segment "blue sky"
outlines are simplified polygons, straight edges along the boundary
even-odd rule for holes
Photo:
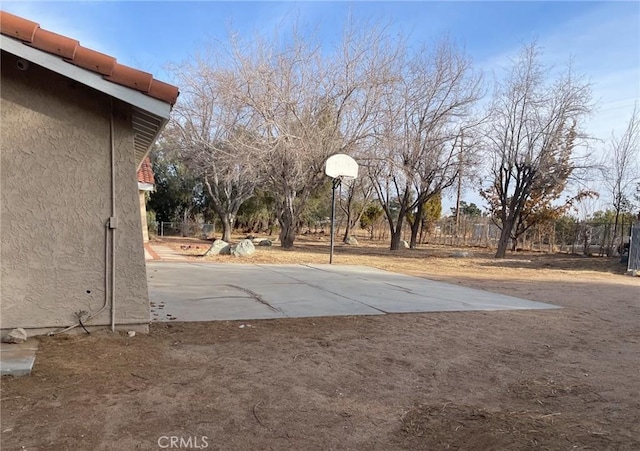
[[[118,61],[153,73],[156,78],[171,81],[164,68],[169,64],[182,61],[211,39],[224,40],[230,28],[248,36],[256,31],[267,33],[296,21],[306,27],[317,29],[324,43],[329,45],[338,38],[343,23],[349,13],[356,19],[390,22],[390,28],[409,36],[412,43],[431,39],[446,33],[462,46],[489,78],[499,76],[522,44],[536,38],[543,48],[545,62],[560,66],[573,56],[576,69],[591,80],[598,107],[588,124],[588,131],[599,139],[608,139],[612,130],[623,131],[635,101],[640,100],[640,2],[587,2],[583,1],[489,2],[431,2],[219,2],[213,1],[191,2],[14,2],[2,1],[2,9],[37,22],[44,28],[78,39],[83,45],[117,57]]]

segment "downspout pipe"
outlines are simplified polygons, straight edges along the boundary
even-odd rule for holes
[[[111,185],[111,216],[105,225],[105,230],[104,279],[105,283],[104,290],[105,294],[103,306],[97,311],[83,320],[87,322],[101,313],[111,304],[111,330],[115,332],[115,230],[117,226],[116,214],[115,181],[115,140],[114,125],[113,100],[111,97],[110,102],[110,137],[109,141],[110,153]],[[51,332],[47,335],[55,335],[66,332],[79,326],[79,322],[55,332]],[[109,263],[111,263],[111,267],[109,269]]]
[[[97,316],[105,310],[109,304],[109,255],[109,240],[110,236],[109,229],[109,222],[107,221],[104,225],[105,234],[104,259],[104,302],[101,308],[83,320],[87,322]],[[49,336],[61,334],[80,326],[80,321],[70,326],[57,331],[53,331],[48,333]]]
[[[110,155],[111,177],[111,216],[109,220],[109,227],[111,230],[111,287],[110,291],[111,299],[111,331],[115,333],[115,286],[116,282],[115,265],[115,261],[116,253],[115,248],[117,221],[116,214],[116,196],[115,173],[115,136],[113,98],[110,98]]]

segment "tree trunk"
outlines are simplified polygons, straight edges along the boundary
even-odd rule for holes
[[[279,220],[280,226],[280,231],[279,238],[281,243],[281,247],[287,249],[292,249],[294,244],[295,238],[295,226],[292,216],[283,214],[281,219]]]
[[[615,245],[618,232],[619,221],[620,215],[620,209],[616,208],[613,232],[612,236],[613,235],[607,250],[607,256],[610,257],[614,255],[616,246]]]
[[[420,230],[420,226],[422,222],[423,211],[423,207],[424,203],[420,202],[418,205],[414,221],[410,223],[411,234],[410,237],[410,249],[417,249],[418,238],[418,234]]]
[[[345,230],[343,237],[343,243],[346,243],[351,231],[351,224],[348,218],[347,219]]]
[[[410,238],[410,248],[412,249],[416,249],[417,247],[418,237],[418,233],[420,229],[420,221],[417,220],[410,224],[411,233]]]
[[[226,242],[229,242],[231,238],[232,225],[230,220],[229,215],[223,215],[225,214],[219,216],[222,224],[222,237],[221,239]]]
[[[279,237],[282,248],[289,249],[293,247],[295,239],[297,218],[295,217],[293,205],[293,199],[291,196],[287,196],[283,203],[281,212],[278,216],[278,220],[280,225],[280,232]]]
[[[402,239],[404,213],[401,211],[398,216],[397,222],[394,228],[390,228],[391,234],[391,241],[390,250],[400,250],[400,243]]]
[[[345,215],[346,220],[346,224],[345,231],[343,237],[343,243],[346,243],[351,231],[352,225],[352,216],[353,212],[352,211],[353,191],[350,191],[347,201],[346,207],[341,205],[341,208]]]
[[[402,236],[402,231],[401,227],[398,227],[392,232],[391,237],[391,241],[390,250],[394,251],[395,250],[399,250],[400,248],[400,244]]]
[[[183,212],[182,222],[181,227],[181,231],[182,237],[187,237],[188,235],[188,221],[189,209],[184,209]]]
[[[498,244],[496,253],[494,258],[505,258],[507,248],[509,244],[511,237],[511,230],[513,226],[513,220],[507,220],[503,222],[503,227],[501,231],[500,238]]]

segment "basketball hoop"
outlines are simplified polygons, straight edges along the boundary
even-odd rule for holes
[[[332,202],[331,225],[330,248],[330,265],[333,261],[335,224],[335,192],[343,180],[352,180],[358,177],[358,164],[353,158],[345,154],[335,154],[327,159],[325,163],[325,174],[333,179],[332,188]]]
[[[348,180],[357,178],[358,174],[358,164],[353,158],[345,154],[335,154],[327,159],[325,165],[325,174],[330,177],[334,178],[339,178],[343,180]]]

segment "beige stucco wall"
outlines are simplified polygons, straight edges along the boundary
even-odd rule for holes
[[[139,207],[141,218],[143,241],[148,243],[149,239],[148,226],[147,222],[146,199],[146,191],[139,190]]]
[[[110,168],[109,98],[103,94],[32,64],[26,72],[18,71],[13,55],[2,54],[0,145],[1,152],[0,281],[0,327],[4,329],[16,327],[34,328],[70,326],[76,322],[74,311],[96,312],[103,304],[105,297],[105,224],[111,215]],[[116,324],[147,324],[150,318],[132,133],[127,105],[114,103],[117,112],[115,125],[116,171],[116,215],[119,223],[116,232]],[[106,326],[111,320],[108,308],[89,324]]]

